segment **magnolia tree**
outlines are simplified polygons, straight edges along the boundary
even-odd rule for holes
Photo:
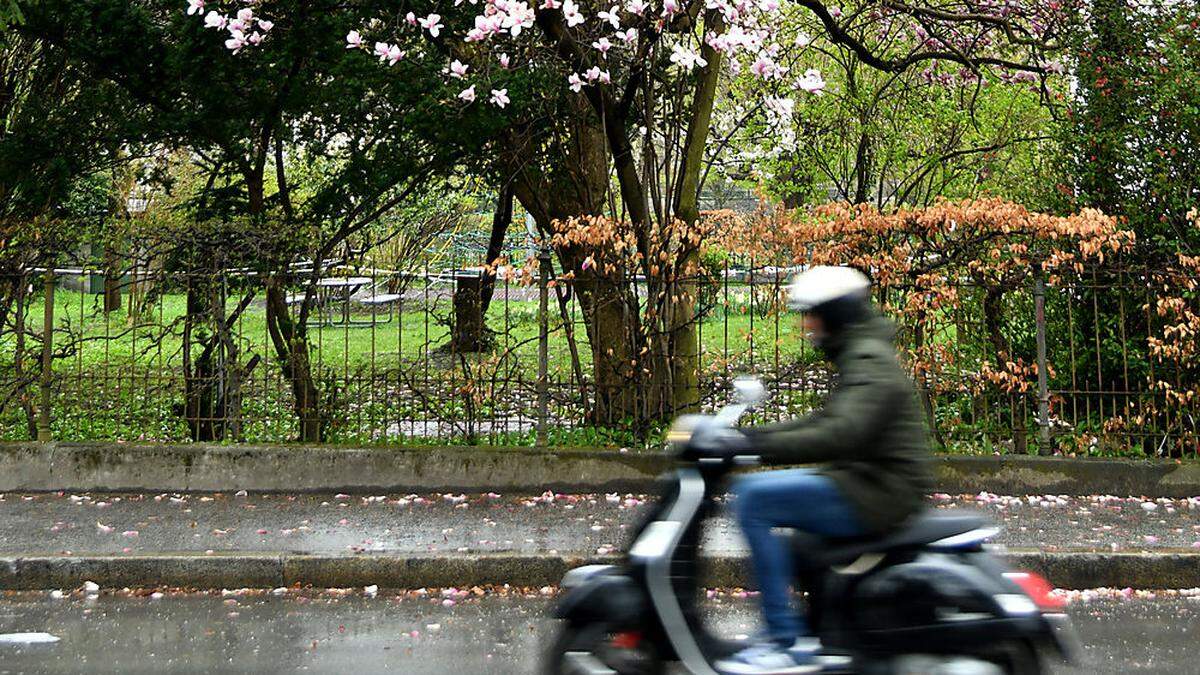
[[[1038,164],[1041,148],[1051,139],[1053,107],[1059,105],[1065,78],[1052,77],[1062,70],[1057,61],[1047,60],[1043,74],[1004,68],[979,68],[936,60],[902,71],[880,70],[869,65],[850,45],[838,42],[822,31],[818,17],[801,11],[791,12],[781,31],[785,42],[804,46],[790,52],[784,66],[789,72],[816,66],[827,81],[825,95],[806,104],[798,115],[793,99],[785,93],[763,99],[761,81],[752,73],[737,77],[717,115],[715,132],[735,149],[717,158],[716,170],[731,178],[752,178],[789,205],[824,202],[831,197],[856,203],[929,205],[938,197],[969,197],[988,191],[1020,196],[1022,202],[1045,191],[1047,171]],[[860,43],[873,37],[899,51],[916,49],[928,41],[928,31],[903,22],[863,19],[851,28]]]
[[[237,430],[215,428],[204,421],[238,419],[237,382],[244,382],[256,355],[224,338],[256,298],[264,298],[271,355],[290,385],[300,439],[322,441],[330,425],[334,390],[324,382],[309,338],[319,280],[347,256],[395,235],[397,209],[437,187],[436,178],[452,176],[461,157],[477,155],[488,130],[504,123],[496,108],[451,109],[437,103],[445,91],[440,60],[406,60],[386,69],[345,48],[340,38],[376,11],[367,5],[353,10],[334,0],[279,0],[215,14],[197,1],[183,9],[173,0],[40,0],[29,5],[21,30],[56,45],[97,79],[116,85],[124,95],[153,113],[145,133],[173,147],[183,147],[204,178],[186,205],[194,229],[180,237],[169,262],[190,281],[185,328],[185,413],[197,441],[238,434]],[[229,267],[253,267],[262,283],[241,286],[227,303],[221,276]]]
[[[712,137],[714,114],[735,76],[744,75],[760,83],[754,112],[778,123],[803,114],[805,103],[827,88],[820,71],[805,64],[808,44],[780,30],[797,16],[811,17],[821,37],[852,50],[869,67],[894,74],[920,68],[961,77],[994,71],[998,77],[1034,82],[1055,66],[1046,58],[1068,14],[1060,2],[854,2],[838,8],[815,0],[668,0],[586,3],[569,0],[447,2],[404,2],[345,33],[345,46],[388,69],[412,60],[441,59],[443,78],[454,88],[435,103],[462,112],[479,106],[508,111],[525,120],[500,134],[506,141],[492,146],[502,176],[548,236],[555,237],[561,267],[574,274],[592,346],[598,409],[604,419],[654,419],[691,407],[697,402],[696,260],[703,234],[698,199],[708,169],[729,143]],[[289,20],[270,2],[247,4],[191,2],[186,8],[242,59],[273,39],[261,22],[282,26]],[[869,28],[886,24],[901,26],[921,39],[900,45]],[[598,256],[621,264],[592,265]],[[538,132],[554,128],[552,144]],[[645,278],[645,291],[638,291],[637,278]]]

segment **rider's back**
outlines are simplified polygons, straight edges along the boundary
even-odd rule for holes
[[[827,463],[823,470],[839,487],[853,505],[871,535],[891,529],[922,508],[925,496],[933,486],[929,464],[930,445],[927,423],[913,383],[899,363],[893,342],[894,328],[890,321],[878,315],[862,323],[848,327],[822,348],[837,368],[838,377],[823,408],[804,418],[748,430],[753,441],[768,463]]]

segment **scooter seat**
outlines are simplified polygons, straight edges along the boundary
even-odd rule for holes
[[[798,540],[796,544],[804,556],[826,566],[847,564],[865,554],[917,548],[933,545],[939,548],[955,548],[976,541],[975,537],[963,538],[959,536],[979,531],[979,539],[987,538],[995,533],[989,519],[979,513],[963,510],[948,512],[928,510],[915,515],[897,529],[882,537],[844,538],[831,538],[804,541]]]

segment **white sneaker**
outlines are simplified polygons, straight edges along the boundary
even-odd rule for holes
[[[761,644],[746,648],[734,655],[715,664],[717,670],[726,675],[796,675],[821,672],[822,667],[817,658],[820,643],[810,639],[801,638],[790,648],[784,649],[772,643]]]

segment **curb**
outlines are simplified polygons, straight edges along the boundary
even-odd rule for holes
[[[41,491],[149,492],[308,491],[375,492],[540,492],[544,490],[594,492],[653,492],[656,477],[673,466],[671,459],[661,453],[621,452],[609,449],[567,448],[560,449],[453,447],[423,448],[310,446],[142,445],[115,443],[56,443],[0,442],[0,492]],[[1180,498],[1200,495],[1200,462],[1048,458],[1021,456],[938,456],[934,467],[937,490],[952,493],[993,492],[1011,494],[1113,495]]]
[[[538,586],[557,585],[567,570],[584,564],[620,562],[617,556],[482,554],[442,555],[376,555],[352,556],[263,553],[206,555],[170,554],[131,556],[0,556],[0,590],[71,589],[91,580],[105,588],[145,587],[228,588],[272,588],[281,586],[348,587],[375,585],[394,588],[408,588],[489,585]],[[1051,552],[1012,549],[999,553],[1014,568],[1040,573],[1057,587],[1076,589],[1101,587],[1171,589],[1200,587],[1200,553],[1176,551],[1157,553],[1117,553],[1078,551]],[[703,584],[715,587],[751,587],[745,556],[714,556],[703,559]]]

